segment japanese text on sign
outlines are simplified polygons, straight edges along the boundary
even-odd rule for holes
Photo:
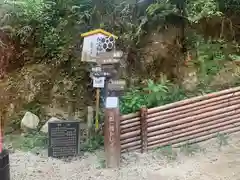
[[[113,126],[115,126],[113,114],[109,115],[109,139],[110,145],[109,143],[110,147],[114,147],[115,143],[115,138],[114,137],[115,131],[115,127]]]
[[[113,80],[109,82],[108,87],[109,90],[114,90],[119,91],[124,90],[124,89],[126,85],[126,81],[124,80]]]
[[[93,87],[96,88],[104,88],[105,82],[105,77],[93,77]]]

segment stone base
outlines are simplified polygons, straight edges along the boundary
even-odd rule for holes
[[[10,180],[10,174],[9,159],[9,152],[7,150],[3,150],[2,154],[1,152],[0,155],[0,179],[3,180]]]

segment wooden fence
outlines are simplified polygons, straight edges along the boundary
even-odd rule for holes
[[[136,150],[140,150],[143,152],[158,147],[169,145],[176,147],[189,143],[193,143],[203,141],[215,137],[220,133],[232,133],[240,130],[240,87],[237,87],[226,90],[192,98],[169,104],[162,106],[149,109],[143,107],[139,112],[121,116],[120,125],[120,134],[121,152]]]

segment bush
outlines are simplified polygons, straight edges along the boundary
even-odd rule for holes
[[[162,105],[180,100],[181,100],[187,97],[187,96],[184,91],[184,90],[177,86],[172,84],[168,81],[164,80],[159,83],[155,83],[151,80],[148,80],[147,83],[146,87],[141,87],[135,88],[126,93],[121,99],[120,103],[120,107],[121,113],[125,114],[138,111],[141,107],[145,106],[149,108]]]

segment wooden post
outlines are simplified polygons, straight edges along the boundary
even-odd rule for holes
[[[106,162],[106,167],[111,168],[115,168],[119,167],[120,163],[121,148],[120,143],[120,116],[119,109],[117,108],[110,108],[105,110],[105,114],[104,133],[104,143]]]
[[[146,107],[142,107],[140,110],[140,116],[141,132],[141,150],[142,154],[143,152],[147,152],[148,141],[147,138],[147,109]]]
[[[87,135],[88,141],[91,139],[93,127],[93,120],[94,118],[93,107],[89,106],[87,108],[87,114],[88,112],[87,119]]]
[[[71,97],[70,97],[68,101],[68,120],[70,121],[75,120],[75,103],[76,103],[74,99]]]

